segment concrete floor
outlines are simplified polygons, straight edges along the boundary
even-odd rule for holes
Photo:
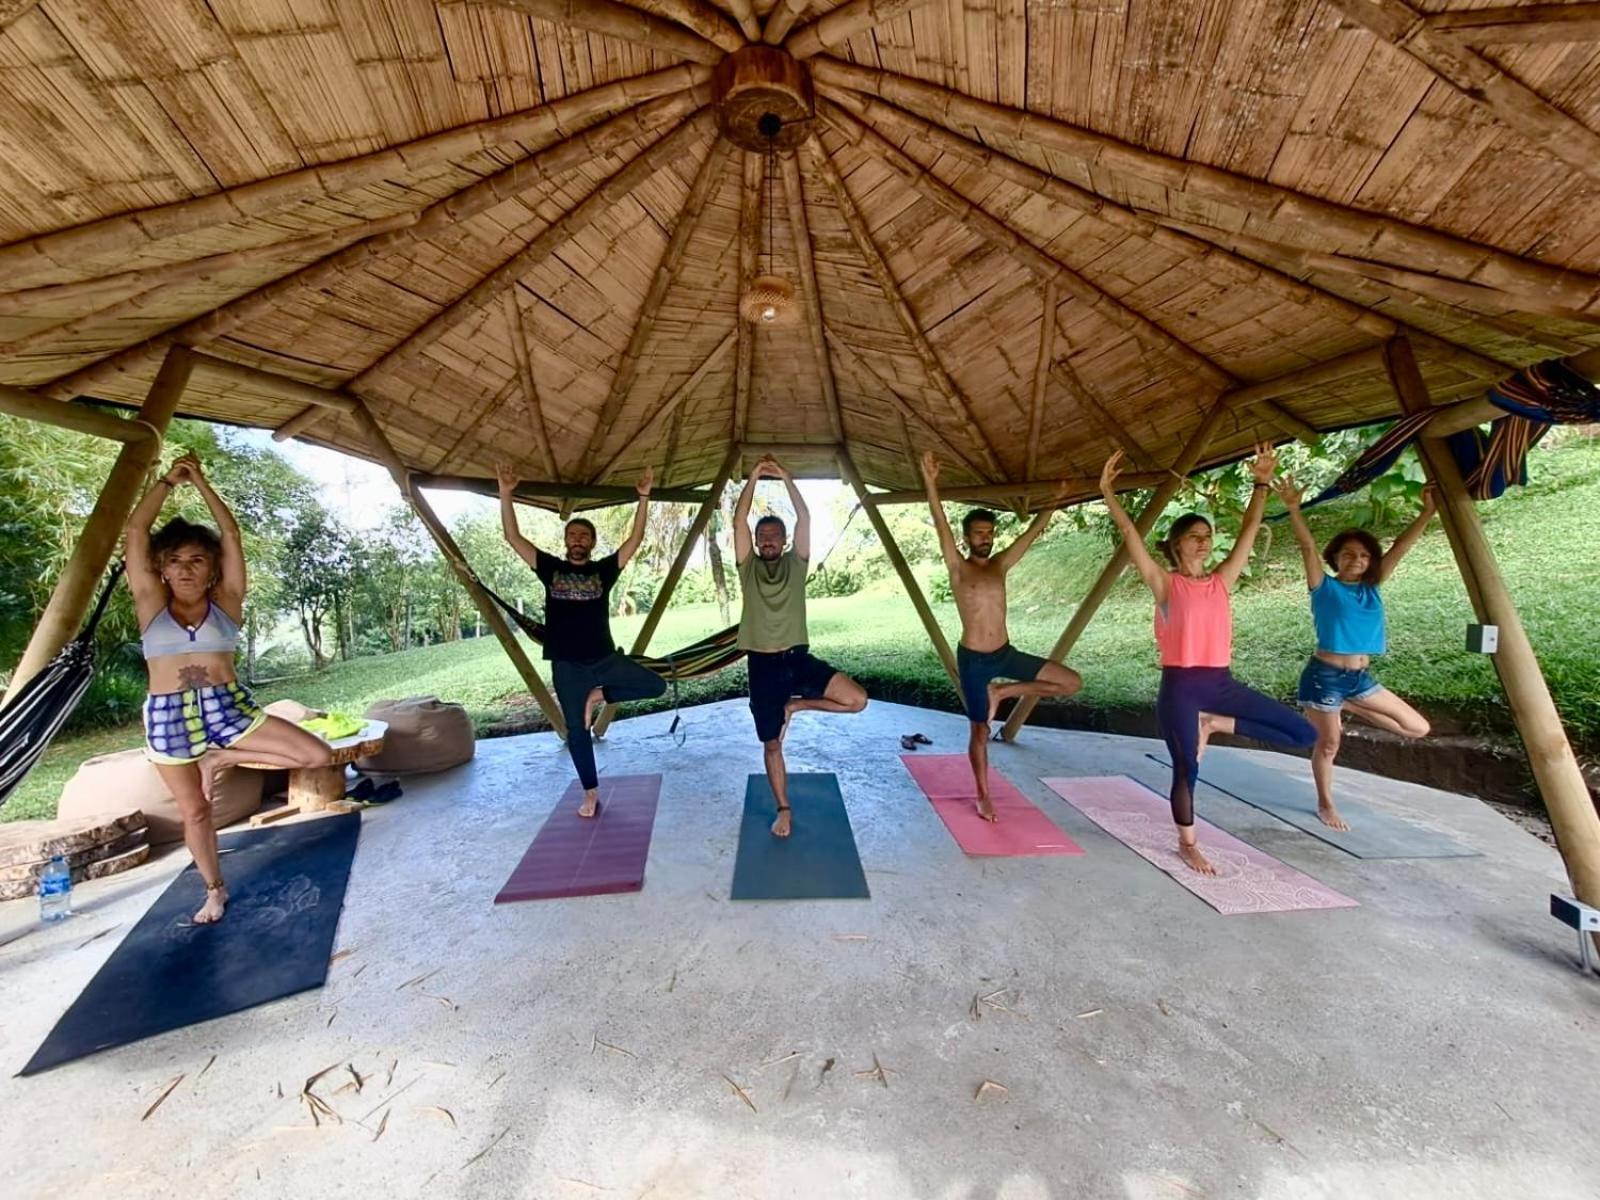
[[[686,746],[672,744],[665,714],[620,722],[598,752],[603,771],[665,774],[644,893],[494,907],[490,902],[570,778],[563,750],[549,734],[484,742],[472,766],[410,785],[402,802],[367,813],[326,988],[0,1086],[0,1195],[24,1197],[705,1197],[1039,1200],[1051,1198],[1589,1198],[1600,1194],[1600,981],[1575,970],[1575,941],[1545,913],[1548,892],[1565,887],[1557,854],[1476,800],[1350,774],[1345,787],[1368,803],[1450,831],[1484,858],[1362,862],[1229,799],[1214,800],[1239,835],[1361,902],[1357,909],[1222,918],[1044,790],[1038,776],[1135,771],[1149,741],[1035,729],[993,761],[1088,850],[1083,858],[967,860],[897,762],[899,733],[922,729],[941,753],[965,747],[960,717],[880,703],[858,717],[800,717],[790,738],[790,768],[838,773],[874,897],[869,901],[733,904],[727,900],[744,779],[761,762],[745,709],[730,701],[688,711]],[[0,1070],[15,1072],[177,868],[181,853],[127,877],[78,888],[78,918],[39,928],[27,901],[0,907]],[[317,1088],[344,1120],[314,1128],[297,1095],[307,1076],[346,1062],[367,1078],[359,1095],[331,1072]],[[140,1116],[180,1073],[185,1079],[147,1121]],[[1009,1090],[974,1102],[986,1079]]]

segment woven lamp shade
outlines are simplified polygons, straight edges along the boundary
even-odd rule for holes
[[[792,321],[798,310],[794,302],[795,289],[787,279],[771,275],[761,275],[754,278],[740,299],[740,312],[746,321],[755,325],[783,325]]]

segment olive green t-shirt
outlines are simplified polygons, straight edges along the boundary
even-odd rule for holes
[[[737,645],[740,649],[772,652],[808,643],[805,589],[809,564],[788,548],[773,562],[764,561],[754,550],[737,569],[743,598]]]

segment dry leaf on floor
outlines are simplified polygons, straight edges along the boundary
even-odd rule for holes
[[[450,1110],[437,1106],[419,1106],[416,1111],[435,1115],[447,1121],[452,1128],[457,1128],[457,1122]]]
[[[200,1081],[209,1070],[216,1060],[217,1056],[213,1054],[197,1076],[193,1087],[197,1087]]]
[[[424,982],[440,972],[443,968],[441,967],[417,976],[404,982],[395,989],[397,992],[418,984]]]
[[[141,1122],[148,1119],[162,1104],[186,1076],[181,1074],[170,1082],[160,1095],[145,1111],[141,1117]]]
[[[1103,1009],[1098,1008],[1076,1014],[1076,1019],[1085,1019],[1095,1017],[1103,1014]]]
[[[986,1100],[1003,1100],[1008,1098],[1009,1090],[1006,1086],[990,1080],[984,1080],[977,1089],[974,1095],[974,1102],[982,1102]]]
[[[894,1072],[882,1066],[875,1051],[873,1057],[873,1068],[854,1072],[856,1078],[873,1080],[880,1083],[883,1087],[888,1088],[887,1075]]]
[[[613,1052],[621,1054],[631,1058],[637,1058],[636,1054],[626,1049],[598,1039],[597,1035],[592,1035],[591,1054],[598,1048],[603,1048]]]
[[[378,1127],[373,1136],[372,1141],[376,1142],[380,1138],[382,1137],[386,1129],[390,1111],[386,1109],[383,1114]]]
[[[799,1052],[790,1052],[790,1053],[763,1063],[758,1067],[758,1071],[764,1070],[768,1067],[786,1062],[799,1057]]]
[[[490,1152],[509,1131],[509,1126],[498,1134],[480,1151],[465,1162],[462,1167],[463,1171]]]

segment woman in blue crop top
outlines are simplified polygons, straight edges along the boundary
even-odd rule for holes
[[[1341,740],[1343,711],[1368,723],[1411,739],[1426,736],[1429,722],[1409,704],[1380,685],[1369,671],[1371,658],[1387,650],[1384,611],[1379,587],[1426,530],[1437,509],[1432,488],[1424,488],[1421,512],[1384,553],[1370,532],[1350,528],[1335,535],[1320,553],[1300,509],[1301,491],[1287,478],[1275,488],[1286,507],[1304,562],[1316,635],[1316,649],[1302,672],[1297,699],[1319,735],[1311,758],[1321,821],[1339,831],[1350,829],[1335,807],[1332,784],[1333,768]]]
[[[209,798],[216,769],[244,761],[291,768],[324,765],[330,760],[326,742],[293,724],[264,713],[236,677],[233,664],[247,583],[239,526],[230,510],[206,480],[196,457],[184,454],[150,490],[130,516],[125,530],[127,575],[141,629],[151,686],[144,713],[148,754],[182,812],[185,841],[206,889],[204,902],[193,918],[196,923],[216,922],[223,914],[228,897],[222,878]],[[151,527],[171,493],[185,482],[198,489],[221,533],[176,516],[152,537]]]

